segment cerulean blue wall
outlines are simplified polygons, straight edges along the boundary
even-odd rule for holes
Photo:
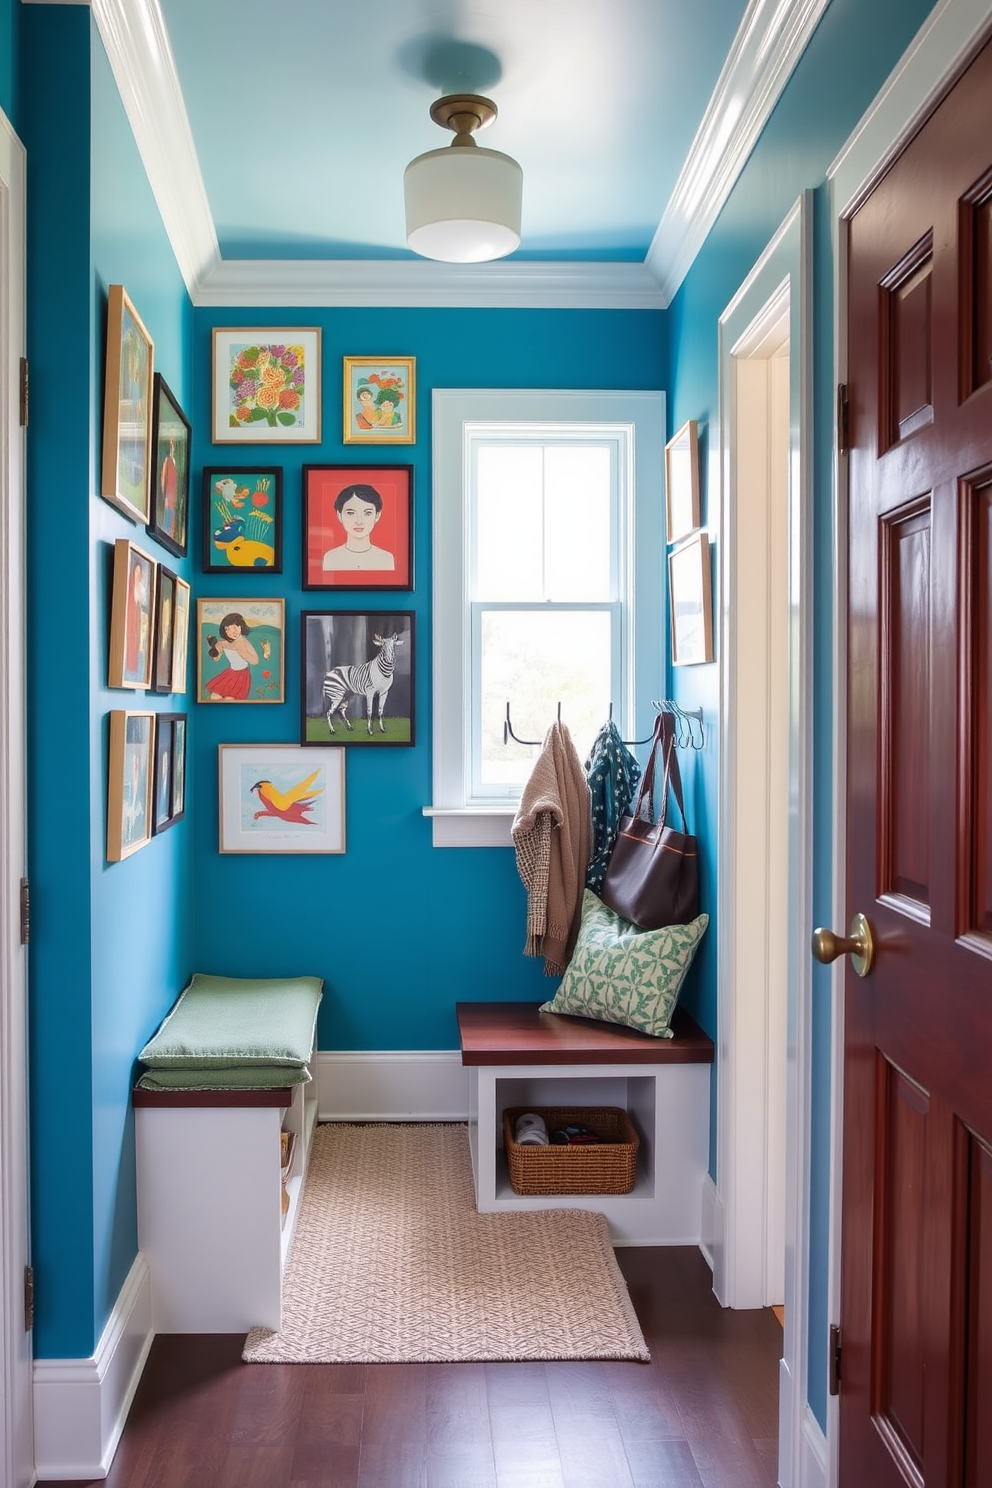
[[[323,437],[320,446],[250,446],[249,458],[269,458],[283,466],[286,522],[282,573],[240,580],[196,573],[196,594],[280,596],[287,600],[287,699],[284,705],[201,705],[196,710],[194,767],[199,783],[195,826],[196,956],[199,968],[228,974],[306,972],[326,978],[318,1033],[323,1049],[444,1049],[456,1047],[455,1000],[538,998],[554,990],[542,974],[543,963],[523,957],[526,905],[512,849],[434,849],[423,809],[432,800],[431,455],[431,389],[441,386],[663,389],[666,357],[665,316],[659,312],[352,309],[196,312],[195,467],[244,462],[245,449],[209,444],[210,331],[213,325],[320,325],[323,351]],[[347,749],[347,853],[328,857],[219,856],[217,840],[217,744],[300,741],[300,613],[301,609],[413,609],[416,614],[416,743],[413,748]],[[413,592],[301,591],[301,471],[304,464],[353,462],[357,460],[414,465],[415,585]],[[413,355],[417,360],[417,444],[384,450],[342,444],[342,359],[345,354]],[[658,583],[663,582],[664,554],[658,550]]]
[[[173,568],[177,561],[99,497],[107,285],[124,283],[155,344],[155,362],[181,400],[190,393],[192,311],[88,7],[31,5],[22,16],[25,99],[23,134],[30,161],[28,327],[32,396],[28,449],[29,844],[33,915],[31,952],[32,1246],[38,1289],[36,1351],[41,1357],[90,1355],[137,1251],[131,1090],[136,1052],[169,1008],[191,965],[190,828],[182,823],[121,864],[106,863],[108,713],[115,708],[177,708],[179,700],[106,688],[113,541],[126,535]]]
[[[19,70],[17,64],[19,46],[20,0],[0,0],[0,110],[5,113],[15,130],[19,130]]]
[[[814,636],[814,923],[831,923],[831,855],[832,505],[831,474],[832,426],[833,267],[825,182],[828,167],[932,7],[928,0],[832,0],[740,179],[671,307],[669,384],[673,428],[692,417],[701,422],[704,520],[719,544],[719,471],[716,457],[719,411],[718,320],[804,188],[814,188],[814,503],[812,517]],[[821,1426],[825,1426],[828,1319],[830,1080],[831,1039],[828,978],[823,968],[815,969],[812,1010],[812,1167],[811,1172],[809,1362],[810,1400]],[[718,787],[716,751],[709,748],[697,758],[702,779],[690,790],[710,854],[718,847]],[[718,665],[709,667],[677,670],[673,684],[685,706],[702,705],[708,717],[720,706]],[[716,976],[714,939],[701,947],[702,1018],[708,1027],[715,1016]]]

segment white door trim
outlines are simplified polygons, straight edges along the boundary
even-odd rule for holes
[[[34,1482],[31,1365],[32,1339],[24,1327],[24,1270],[29,1258],[26,967],[26,952],[20,941],[20,883],[26,872],[25,776],[25,642],[24,433],[20,426],[20,360],[25,350],[25,275],[26,269],[25,152],[4,115],[0,113],[0,421],[0,624],[5,641],[0,648],[0,817],[3,847],[0,853],[0,1399],[0,1480],[18,1488]]]
[[[721,714],[718,1017],[718,1069],[717,1210],[725,1219],[714,1245],[714,1290],[728,1306],[762,1306],[768,1258],[766,1225],[754,1216],[767,1214],[768,1162],[754,1163],[754,1152],[767,1153],[765,1090],[766,1041],[761,1042],[761,1059],[740,1033],[750,1019],[765,1023],[767,1006],[739,1007],[734,966],[746,952],[747,927],[736,923],[736,907],[746,859],[737,840],[736,758],[747,723],[736,695],[736,649],[733,623],[737,564],[736,481],[732,415],[735,352],[747,343],[748,332],[788,293],[791,363],[788,514],[789,696],[788,779],[788,912],[781,931],[786,962],[786,1078],[785,1325],[780,1470],[782,1483],[799,1482],[807,1388],[810,1113],[810,1063],[808,930],[812,900],[812,774],[811,770],[812,642],[810,563],[812,302],[811,297],[811,202],[808,192],[800,199],[720,320],[721,649]]]

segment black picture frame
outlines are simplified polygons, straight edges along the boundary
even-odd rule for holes
[[[149,495],[149,519],[145,528],[153,538],[174,555],[184,557],[188,551],[191,424],[161,374],[155,372],[153,388],[151,448],[152,452],[151,489]]]
[[[160,712],[155,715],[155,731],[152,802],[152,834],[158,835],[180,821],[185,813],[187,714]]]
[[[240,576],[281,573],[283,536],[282,496],[283,466],[258,462],[251,465],[230,465],[209,467],[203,471],[203,493],[202,568],[204,572]]]
[[[409,747],[415,745],[415,684],[416,678],[415,615],[413,611],[364,610],[360,611],[326,610],[301,613],[301,745],[346,745],[350,747]],[[390,659],[389,686],[372,688],[371,697],[360,684],[359,670],[373,666],[381,657]],[[332,674],[339,674],[331,690],[324,689]],[[354,706],[356,697],[364,701],[360,712]],[[366,681],[375,682],[380,679],[373,673]]]
[[[414,583],[413,464],[379,464],[356,461],[347,464],[305,464],[302,475],[302,586],[304,590],[366,590],[413,591]],[[341,505],[353,493],[368,524],[360,533],[348,520],[348,508]],[[367,544],[367,553],[350,552],[352,545],[359,546]]]
[[[173,682],[176,599],[178,575],[163,565],[159,563],[155,595],[151,690],[157,693],[170,693],[174,690]]]

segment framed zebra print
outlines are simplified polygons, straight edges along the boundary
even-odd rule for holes
[[[301,615],[302,699],[301,744],[385,747],[415,744],[415,614],[411,611],[308,611]]]

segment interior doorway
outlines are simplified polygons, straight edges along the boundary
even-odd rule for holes
[[[713,1287],[722,1303],[735,1308],[785,1307],[781,1371],[780,1482],[796,1482],[803,1435],[806,1386],[809,1108],[809,970],[805,933],[811,912],[811,640],[809,530],[810,204],[804,195],[720,319],[721,416],[719,445],[721,501],[720,627],[721,707],[716,1232]]]
[[[26,948],[22,945],[20,908],[22,879],[26,872],[24,701],[24,437],[20,415],[20,366],[25,344],[25,159],[23,147],[0,112],[0,622],[6,642],[0,649],[0,1014],[0,1413],[0,1482],[23,1488],[34,1481],[31,1397],[32,1347],[25,1317],[25,1270],[28,1260]]]

